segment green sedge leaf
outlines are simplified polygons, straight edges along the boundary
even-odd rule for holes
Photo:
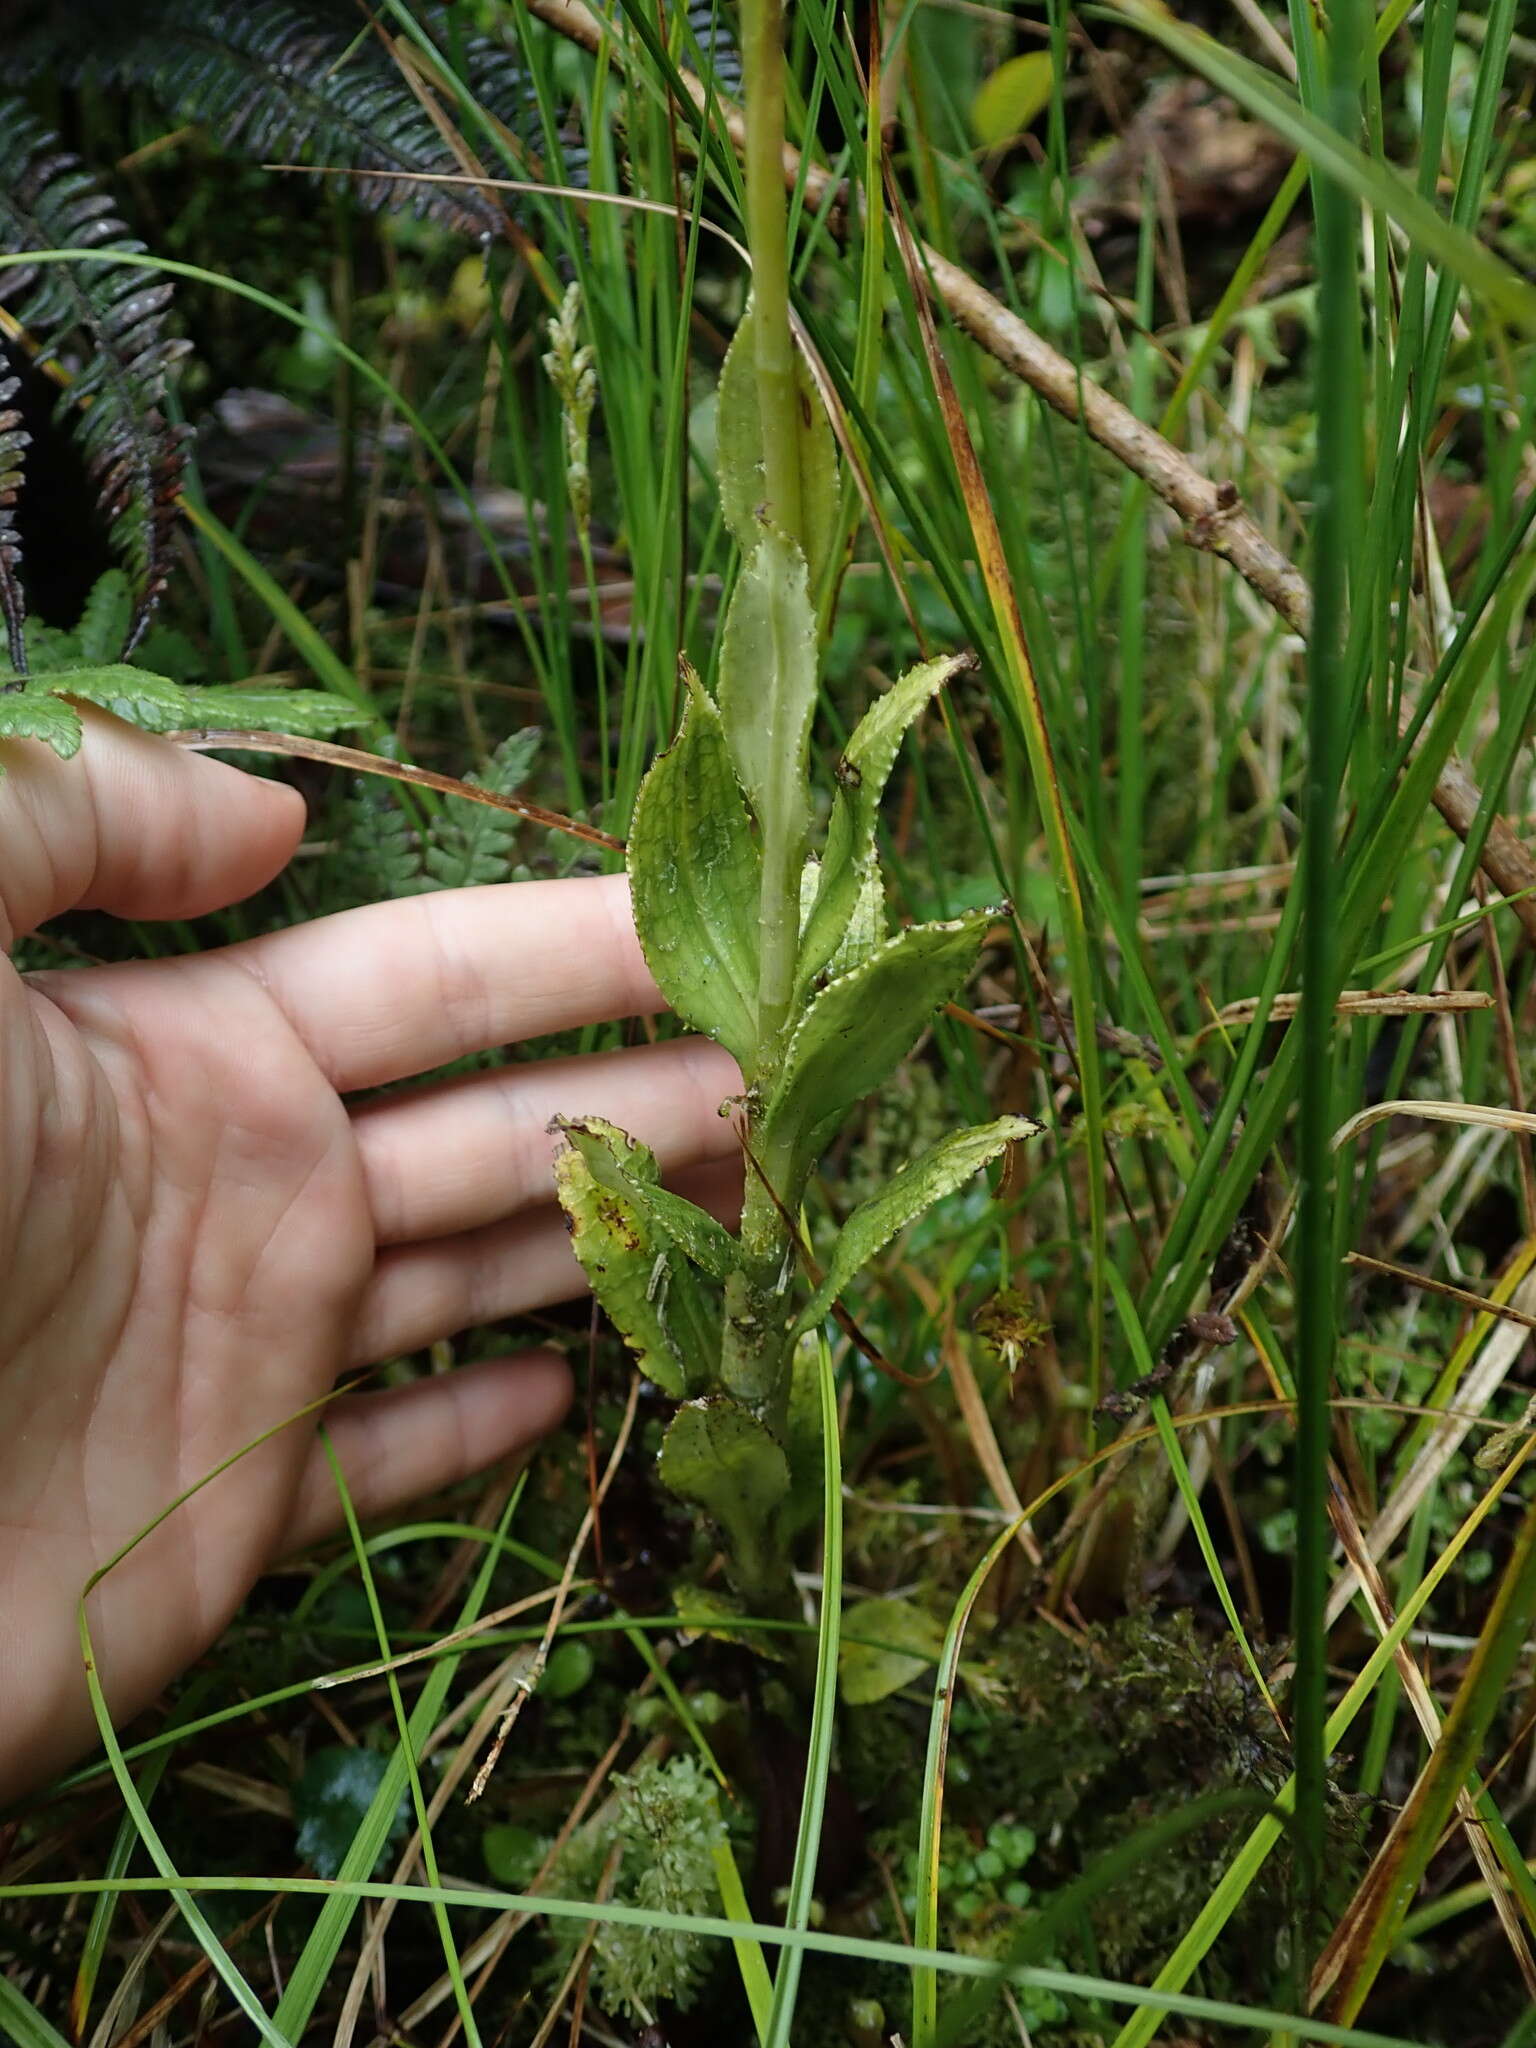
[[[751,555],[762,529],[759,513],[766,494],[761,418],[756,375],[756,312],[751,299],[722,365],[717,402],[717,461],[723,518],[745,555]],[[794,358],[800,417],[798,444],[801,499],[801,529],[811,586],[818,587],[837,535],[838,479],[836,443],[819,394],[799,351]]]
[[[760,1581],[773,1550],[772,1528],[775,1511],[790,1489],[789,1466],[782,1447],[764,1424],[729,1396],[717,1395],[680,1408],[663,1439],[659,1463],[661,1479],[676,1496],[704,1510],[719,1527],[734,1574],[744,1584]]]
[[[824,1507],[823,1428],[819,1354],[816,1342],[803,1342],[794,1346],[789,1364],[789,1396],[784,1422],[784,1442],[792,1483],[778,1514],[777,1530],[780,1542],[787,1546],[803,1531],[818,1522]]]
[[[884,1187],[854,1210],[841,1229],[824,1280],[792,1329],[792,1340],[818,1325],[858,1272],[904,1228],[963,1183],[1010,1144],[1041,1133],[1043,1126],[1026,1116],[1009,1116],[947,1137],[901,1169]]]
[[[798,872],[808,826],[807,756],[817,689],[816,621],[808,591],[805,560],[796,544],[775,532],[763,531],[736,584],[723,631],[718,692],[719,712],[736,773],[766,841],[782,847]]]
[[[692,677],[679,738],[658,759],[640,787],[627,852],[635,921],[647,963],[667,1002],[685,1022],[719,1040],[742,1062],[755,1050],[760,860],[742,792],[732,768],[718,710]]]
[[[0,738],[31,738],[43,741],[62,759],[68,759],[78,752],[82,739],[82,726],[78,713],[69,705],[40,690],[29,688],[0,694]],[[4,774],[4,763],[0,760],[0,775]]]
[[[980,909],[958,920],[910,927],[885,942],[860,965],[826,984],[793,1032],[764,1122],[764,1146],[783,1143],[803,1151],[823,1125],[884,1081],[915,1042],[937,1008],[957,992],[972,971],[994,912]]]
[[[571,1227],[572,1247],[598,1301],[626,1343],[637,1353],[640,1370],[675,1399],[684,1398],[711,1378],[720,1350],[720,1314],[670,1240],[655,1229],[624,1189],[618,1168],[627,1162],[635,1179],[655,1173],[654,1156],[610,1125],[591,1118],[565,1129],[571,1145],[555,1159],[555,1191]]]
[[[948,681],[971,664],[972,656],[960,653],[917,664],[871,706],[852,733],[838,767],[839,784],[822,861],[818,893],[803,935],[799,972],[801,994],[831,965],[869,884],[880,801],[906,731]]]

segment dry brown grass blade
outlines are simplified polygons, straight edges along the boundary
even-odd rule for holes
[[[1329,2018],[1348,2024],[1354,2020],[1391,1949],[1411,1899],[1417,1891],[1463,1787],[1476,1762],[1515,1663],[1521,1655],[1536,1607],[1536,1504],[1527,1509],[1487,1617],[1440,1734],[1411,1793],[1351,1901],[1317,1967],[1313,1984],[1318,1995],[1331,1995]]]
[[[575,1577],[578,1564],[629,1443],[638,1406],[641,1381],[637,1373],[631,1379],[627,1403],[606,1468],[572,1541],[546,1624],[528,1670],[515,1678],[512,1698],[503,1713],[492,1744],[471,1785],[467,1803],[473,1803],[481,1797],[521,1713],[542,1677]]]
[[[1489,1894],[1529,1996],[1536,2004],[1536,1966],[1521,1921],[1495,1852],[1478,1814],[1474,1794],[1465,1785],[1457,1794],[1456,1807],[1474,1859],[1489,1890]],[[1389,1596],[1365,1544],[1360,1525],[1335,1476],[1330,1492],[1330,1515],[1343,1550],[1358,1578],[1378,1633],[1385,1636],[1396,1618]],[[1428,1687],[1405,1642],[1399,1645],[1393,1658],[1406,1695],[1428,1745],[1438,1742],[1443,1722]],[[1310,1987],[1314,2002],[1327,1988],[1319,1976]]]
[[[1536,1329],[1536,1315],[1515,1307],[1393,1262],[1355,1251],[1345,1254],[1345,1262],[1400,1281],[1417,1290],[1438,1294],[1472,1310],[1531,1329]]]
[[[1510,1297],[1519,1319],[1500,1321],[1471,1361],[1455,1392],[1456,1405],[1437,1414],[1434,1427],[1407,1470],[1390,1492],[1366,1535],[1371,1557],[1381,1559],[1406,1526],[1422,1498],[1437,1481],[1474,1426],[1473,1417],[1482,1420],[1487,1404],[1507,1377],[1528,1342],[1524,1318],[1536,1313],[1536,1272],[1530,1270],[1536,1247],[1528,1243],[1522,1250],[1523,1269],[1518,1269]],[[1347,1569],[1331,1591],[1327,1611],[1330,1626],[1353,1596],[1357,1583],[1353,1571]]]
[[[625,842],[596,828],[523,800],[476,787],[461,780],[332,742],[268,731],[237,731],[210,728],[171,733],[165,737],[190,750],[249,751],[280,754],[392,779],[512,813],[534,824],[572,836],[615,852],[624,852]]]
[[[560,1587],[552,1585],[486,1615],[464,1628],[440,1637],[418,1649],[402,1653],[359,1669],[323,1675],[312,1682],[314,1690],[335,1688],[374,1678],[423,1660],[436,1660],[448,1650],[471,1641],[538,1607],[555,1601]]]
[[[1018,1524],[1017,1541],[1033,1567],[1043,1564],[1043,1553],[1025,1517],[1025,1509],[1016,1490],[966,1349],[954,1329],[953,1303],[941,1302],[937,1289],[920,1270],[909,1266],[903,1273],[941,1334],[941,1350],[960,1413],[979,1465],[1001,1511]]]
[[[975,341],[1068,421],[1078,423],[1179,516],[1187,543],[1227,561],[1303,639],[1311,627],[1311,592],[1305,577],[1245,511],[1233,484],[1209,479],[1178,449],[1108,392],[1096,385],[964,270],[924,243],[917,250],[928,291]],[[1536,890],[1536,861],[1505,818],[1494,816],[1489,827],[1479,865],[1503,895]],[[1466,841],[1482,808],[1481,793],[1463,761],[1452,755],[1439,771],[1432,802],[1456,835]],[[528,0],[532,14],[594,54],[612,39],[612,30],[580,0]],[[806,206],[835,220],[841,193],[832,174],[785,146],[785,181],[803,187]],[[746,134],[742,114],[685,70],[681,82],[701,114],[711,108],[738,153]],[[1526,896],[1511,906],[1528,936],[1536,941],[1536,899]]]
[[[526,1697],[524,1686],[531,1660],[520,1646],[433,1732],[423,1748],[420,1761],[434,1752],[455,1720],[467,1712],[474,1712],[473,1724],[434,1786],[427,1810],[427,1826],[434,1826],[485,1742],[505,1723],[507,1687],[515,1688],[515,1697]],[[597,1497],[589,1504],[555,1590],[555,1605],[540,1648],[546,1656],[578,1563],[596,1515],[627,1446],[637,1407],[639,1383],[634,1377],[628,1404]],[[399,1900],[382,1900],[361,1947],[344,2000],[335,2038],[337,2048],[346,2048],[353,2038],[369,1976],[382,1951],[385,1934]],[[396,1866],[394,1882],[406,1884],[421,1854],[422,1834],[414,1829]]]
[[[1457,1014],[1495,1009],[1495,998],[1487,992],[1468,990],[1422,994],[1404,990],[1394,991],[1347,990],[1340,993],[1335,1010],[1339,1017]],[[1253,1021],[1261,1007],[1259,998],[1245,998],[1225,1005],[1201,1031],[1200,1038],[1215,1030],[1239,1026]],[[1297,991],[1277,994],[1267,1012],[1267,1022],[1285,1022],[1297,1016],[1302,998]]]

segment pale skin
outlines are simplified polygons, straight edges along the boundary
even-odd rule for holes
[[[331,1389],[340,1374],[575,1295],[583,1286],[550,1194],[551,1115],[595,1112],[652,1145],[673,1183],[713,1207],[729,1207],[740,1155],[718,1107],[740,1082],[727,1056],[690,1039],[508,1068],[359,1103],[358,1093],[491,1047],[662,1007],[635,940],[622,877],[459,891],[377,905],[197,956],[20,976],[0,959],[0,1804],[46,1780],[96,1741],[77,1631],[78,1597],[91,1576],[195,1481]],[[186,1502],[100,1581],[86,1611],[113,1718],[134,1715],[214,1640],[263,1569],[336,1530],[343,1508],[318,1432],[322,1418],[360,1517],[377,1517],[521,1452],[560,1420],[571,1396],[570,1370],[556,1352],[531,1350],[377,1392],[346,1393],[274,1435]],[[35,742],[0,742],[0,940],[5,948],[75,905],[140,920],[199,916],[252,894],[284,867],[303,829],[303,804],[292,791],[88,713],[85,747],[66,764]]]

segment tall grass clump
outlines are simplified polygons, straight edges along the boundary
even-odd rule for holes
[[[315,819],[302,859],[253,904],[151,939],[80,917],[35,942],[38,959],[188,949],[389,893],[627,867],[643,946],[669,1006],[736,1058],[743,1209],[731,1227],[666,1184],[656,1159],[572,1100],[552,1141],[553,1184],[595,1301],[535,1320],[582,1368],[576,1419],[514,1475],[363,1526],[265,1581],[209,1658],[0,1831],[0,2035],[22,2042],[758,2042],[761,2048],[1155,2041],[1514,2044],[1535,2006],[1530,1633],[1535,1618],[1530,50],[1508,0],[1452,11],[390,1],[357,19],[323,8],[211,10],[205,76],[115,33],[75,70],[17,65],[26,121],[66,133],[125,226],[93,254],[82,185],[28,218],[58,224],[54,246],[22,237],[0,204],[0,333],[19,376],[51,387],[24,422],[0,374],[0,601],[8,621],[0,732],[49,735],[78,695],[170,730],[202,684],[306,782]],[[138,393],[50,351],[62,334],[52,270],[94,290],[99,336],[130,270],[173,285]],[[102,525],[91,404],[164,486],[103,533],[119,566],[52,559],[42,475],[76,476],[75,536]],[[306,65],[307,114],[219,134],[215,86],[266,55]],[[384,1376],[402,1381],[506,1347],[474,1331]],[[275,738],[272,684],[304,676],[310,708]],[[334,98],[365,39],[369,120]],[[183,12],[130,11],[153,51]]]

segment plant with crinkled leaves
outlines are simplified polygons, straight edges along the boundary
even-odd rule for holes
[[[743,558],[721,637],[714,697],[687,666],[681,729],[639,790],[627,851],[637,927],[652,974],[677,1015],[735,1055],[746,1083],[737,1110],[747,1163],[745,1206],[737,1234],[660,1184],[657,1161],[643,1145],[597,1118],[566,1119],[556,1182],[578,1257],[600,1302],[653,1382],[681,1403],[661,1447],[661,1478],[717,1526],[736,1591],[756,1603],[785,1604],[791,1543],[819,1507],[821,1454],[809,1338],[862,1268],[910,1222],[1038,1125],[1013,1115],[944,1138],[897,1171],[846,1217],[825,1273],[800,1290],[797,1221],[816,1158],[854,1106],[886,1080],[974,968],[992,912],[887,932],[876,840],[879,801],[907,729],[968,658],[951,655],[918,663],[869,709],[845,745],[824,845],[811,850],[810,743],[819,669],[814,600],[834,536],[837,466],[832,434],[809,377],[800,369],[798,473],[801,539],[764,520],[764,431],[753,374],[754,314],[750,305],[721,372],[718,457],[723,511]]]

